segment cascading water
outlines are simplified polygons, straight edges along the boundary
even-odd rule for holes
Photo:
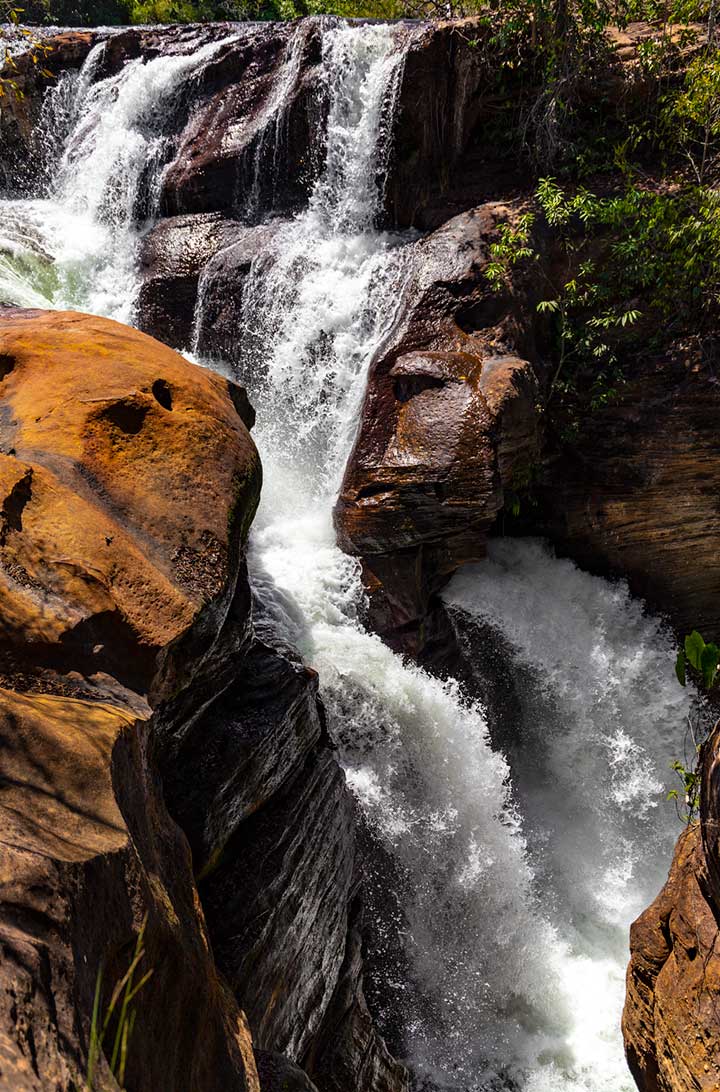
[[[184,53],[130,60],[116,75],[96,81],[97,66],[101,64],[105,42],[95,46],[79,75],[64,76],[46,99],[42,127],[45,134],[47,169],[52,176],[46,197],[3,202],[3,225],[0,231],[0,301],[31,307],[77,308],[131,323],[137,287],[137,249],[144,225],[137,224],[136,207],[141,187],[145,187],[149,218],[156,214],[159,183],[171,139],[164,135],[165,123],[187,81],[225,43],[216,41],[195,48],[190,40]]]
[[[383,233],[375,227],[408,28],[327,24],[323,29],[323,60],[330,102],[324,168],[305,211],[276,229],[275,261],[254,263],[243,296],[248,350],[239,367],[259,413],[255,436],[264,464],[266,485],[250,546],[254,579],[290,638],[320,674],[325,702],[349,780],[375,836],[392,859],[402,895],[403,979],[384,982],[388,1021],[420,1088],[477,1092],[508,1088],[534,1092],[630,1092],[618,1031],[628,923],[664,878],[675,830],[671,808],[661,804],[674,727],[681,723],[689,699],[671,682],[671,642],[622,588],[583,574],[536,543],[497,542],[488,561],[457,576],[445,597],[470,663],[489,627],[506,649],[520,697],[508,737],[491,741],[485,711],[456,681],[442,682],[396,656],[359,622],[363,598],[357,563],[336,548],[330,513],[353,437],[370,357],[389,326],[412,260],[412,237]],[[4,202],[7,265],[0,267],[0,294],[14,303],[78,307],[122,319],[130,317],[137,284],[134,201],[150,165],[164,161],[153,124],[206,47],[192,53],[128,63],[118,76],[92,83],[93,57],[63,102],[66,134],[59,172],[47,199]],[[49,274],[42,260],[47,251],[55,260]],[[202,292],[195,329],[203,329]]]

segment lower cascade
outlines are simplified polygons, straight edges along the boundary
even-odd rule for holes
[[[631,1092],[620,1030],[629,925],[664,882],[678,828],[674,809],[666,803],[677,729],[691,709],[691,696],[673,681],[673,638],[624,585],[584,573],[538,538],[493,538],[485,559],[462,567],[441,594],[462,669],[434,673],[392,650],[369,628],[360,562],[337,547],[332,511],[356,432],[369,368],[416,274],[418,231],[384,227],[383,201],[406,51],[418,29],[406,24],[353,24],[321,19],[321,68],[326,111],[324,146],[304,208],[284,216],[264,212],[251,178],[236,230],[264,233],[265,248],[250,259],[242,287],[240,334],[229,363],[212,352],[213,324],[201,274],[190,336],[182,347],[187,359],[238,379],[258,415],[252,434],[261,456],[265,482],[249,545],[250,584],[282,640],[319,674],[322,701],[364,832],[367,899],[373,920],[365,988],[375,1020],[391,1051],[407,1065],[414,1089],[438,1092]],[[80,310],[130,323],[137,319],[140,249],[159,217],[166,171],[177,135],[167,122],[204,66],[219,59],[227,42],[255,31],[232,25],[220,37],[150,58],[129,59],[115,74],[101,74],[107,42],[96,44],[79,73],[65,74],[46,98],[43,120],[48,180],[35,196],[4,198],[0,231],[0,301],[21,307]],[[297,76],[298,52],[290,45],[279,89],[267,106],[276,142],[288,126],[285,98]],[[262,137],[257,169],[270,169],[280,153]]]

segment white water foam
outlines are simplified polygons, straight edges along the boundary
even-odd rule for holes
[[[116,75],[100,80],[94,79],[106,44],[96,45],[79,75],[64,76],[46,100],[43,120],[47,156],[58,149],[59,159],[46,167],[52,178],[48,195],[40,199],[3,201],[3,228],[0,240],[0,303],[60,309],[74,308],[132,323],[137,285],[137,250],[144,226],[137,223],[136,208],[141,182],[149,191],[150,214],[158,192],[167,141],[163,134],[165,116],[187,79],[225,44],[219,41],[196,48],[189,41],[186,54],[131,59]]]

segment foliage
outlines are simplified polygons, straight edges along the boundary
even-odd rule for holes
[[[152,970],[147,971],[136,983],[135,976],[145,955],[144,938],[147,919],[145,919],[138,934],[133,957],[126,971],[116,984],[103,1017],[101,1011],[103,988],[103,970],[101,966],[97,976],[91,1026],[87,1073],[85,1085],[88,1092],[96,1092],[97,1070],[101,1055],[105,1052],[112,1073],[121,1090],[124,1085],[129,1046],[135,1024],[136,1012],[133,1002],[153,974]],[[105,1049],[108,1034],[114,1025],[114,1036],[109,1053]]]
[[[32,64],[38,67],[42,75],[52,79],[52,73],[43,68],[42,63],[51,51],[51,47],[40,39],[35,33],[21,23],[21,18],[24,13],[22,8],[17,7],[12,0],[0,0],[0,22],[4,22],[10,27],[10,36],[21,40],[22,45],[29,56]],[[23,91],[17,79],[17,64],[7,36],[2,49],[2,66],[0,70],[0,104],[4,98],[23,98]]]
[[[678,681],[684,687],[689,679],[695,683],[701,693],[709,694],[716,684],[720,662],[720,648],[713,642],[706,643],[702,636],[696,629],[684,639],[683,644],[677,655],[675,670]],[[678,760],[672,763],[672,768],[680,779],[682,788],[669,791],[668,797],[678,805],[682,798],[685,809],[684,818],[688,823],[698,814],[700,803],[701,780],[698,758],[701,750],[703,739],[692,719],[688,719],[688,729],[693,745],[693,762],[688,765]]]
[[[681,685],[685,686],[690,670],[695,675],[706,691],[710,691],[715,684],[720,660],[720,648],[714,643],[706,643],[698,631],[694,630],[690,635],[685,638],[684,645],[678,653],[676,663],[676,674]]]
[[[696,58],[689,66],[683,90],[672,103],[668,110],[670,124],[676,125],[676,139],[687,155],[699,184],[703,184],[720,150],[720,53],[713,52]]]
[[[554,329],[556,366],[549,393],[573,394],[580,375],[590,394],[591,408],[598,408],[612,399],[624,375],[624,360],[631,350],[635,355],[658,348],[661,340],[688,329],[710,328],[720,314],[720,195],[710,188],[690,185],[664,193],[629,184],[621,192],[600,198],[581,186],[571,193],[551,178],[541,180],[536,193],[539,213],[561,255],[565,278],[556,283],[543,274],[548,295],[537,304],[537,311],[550,317]],[[539,255],[529,242],[534,216],[526,213],[514,226],[502,225],[484,274],[496,292],[507,284],[513,266],[524,260],[537,260]]]

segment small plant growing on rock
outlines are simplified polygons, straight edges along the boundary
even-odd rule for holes
[[[103,984],[103,967],[98,971],[91,1024],[87,1074],[85,1085],[87,1092],[99,1092],[96,1083],[96,1071],[109,1031],[114,1023],[115,1032],[110,1053],[105,1052],[112,1073],[121,1090],[124,1085],[129,1046],[135,1024],[136,1012],[133,1002],[154,972],[149,969],[136,983],[135,976],[145,955],[144,940],[147,918],[145,918],[138,934],[133,957],[127,970],[117,983],[113,991],[104,1016],[101,1015]]]
[[[712,642],[706,643],[701,634],[696,630],[686,637],[678,653],[675,666],[676,675],[681,685],[686,686],[689,678],[695,682],[700,692],[709,693],[716,684],[720,662],[720,648]],[[694,760],[691,766],[677,760],[672,763],[672,768],[680,779],[682,787],[668,792],[668,799],[674,801],[682,818],[689,824],[699,813],[701,781],[698,759],[705,736],[697,731],[697,724],[689,716],[688,721],[688,732],[692,739]],[[686,812],[680,812],[681,800]]]

